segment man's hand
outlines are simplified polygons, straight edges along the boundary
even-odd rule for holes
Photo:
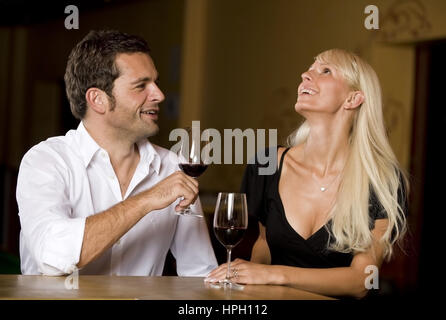
[[[182,196],[184,199],[176,206],[175,210],[179,211],[186,208],[189,205],[194,203],[198,196],[198,183],[196,179],[188,176],[181,171],[177,171],[158,183],[150,189],[144,192],[144,196],[151,209],[150,211],[155,210],[162,209],[168,206]]]

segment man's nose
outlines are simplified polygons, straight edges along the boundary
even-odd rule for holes
[[[153,91],[151,97],[151,101],[154,102],[160,102],[164,101],[165,97],[163,93],[160,88],[159,88],[157,84],[154,83],[153,86]]]

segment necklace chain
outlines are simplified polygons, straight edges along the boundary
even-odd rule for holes
[[[324,187],[319,185],[317,180],[314,178],[314,174],[315,173],[311,172],[311,177],[313,180],[318,186],[321,192],[325,192],[340,176],[343,172],[345,168],[346,163],[345,162],[343,168],[330,183]],[[305,147],[304,149],[304,159],[305,157]]]
[[[319,187],[321,192],[325,192],[334,182],[335,181],[337,180],[342,172],[341,170],[337,175],[329,184],[324,187],[325,186],[319,186],[319,183],[318,186]],[[314,174],[312,171],[311,175],[312,179],[317,183],[316,179],[314,178]]]

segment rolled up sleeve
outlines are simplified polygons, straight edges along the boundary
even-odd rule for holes
[[[30,256],[25,258],[33,259],[40,273],[53,276],[73,273],[79,261],[83,238],[85,223],[85,217],[75,218],[71,217],[72,208],[69,198],[69,174],[68,169],[57,155],[48,150],[39,150],[31,149],[24,157],[20,167],[17,184],[17,198],[22,236],[26,250]]]
[[[177,266],[177,274],[180,276],[207,276],[209,272],[216,268],[218,265],[210,239],[209,232],[204,218],[191,217],[183,216],[179,216],[175,235],[170,249],[175,257]],[[191,208],[199,212],[203,212],[199,198]]]

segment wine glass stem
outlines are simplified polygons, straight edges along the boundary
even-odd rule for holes
[[[226,280],[230,281],[230,270],[231,254],[231,248],[227,248],[227,267]]]

